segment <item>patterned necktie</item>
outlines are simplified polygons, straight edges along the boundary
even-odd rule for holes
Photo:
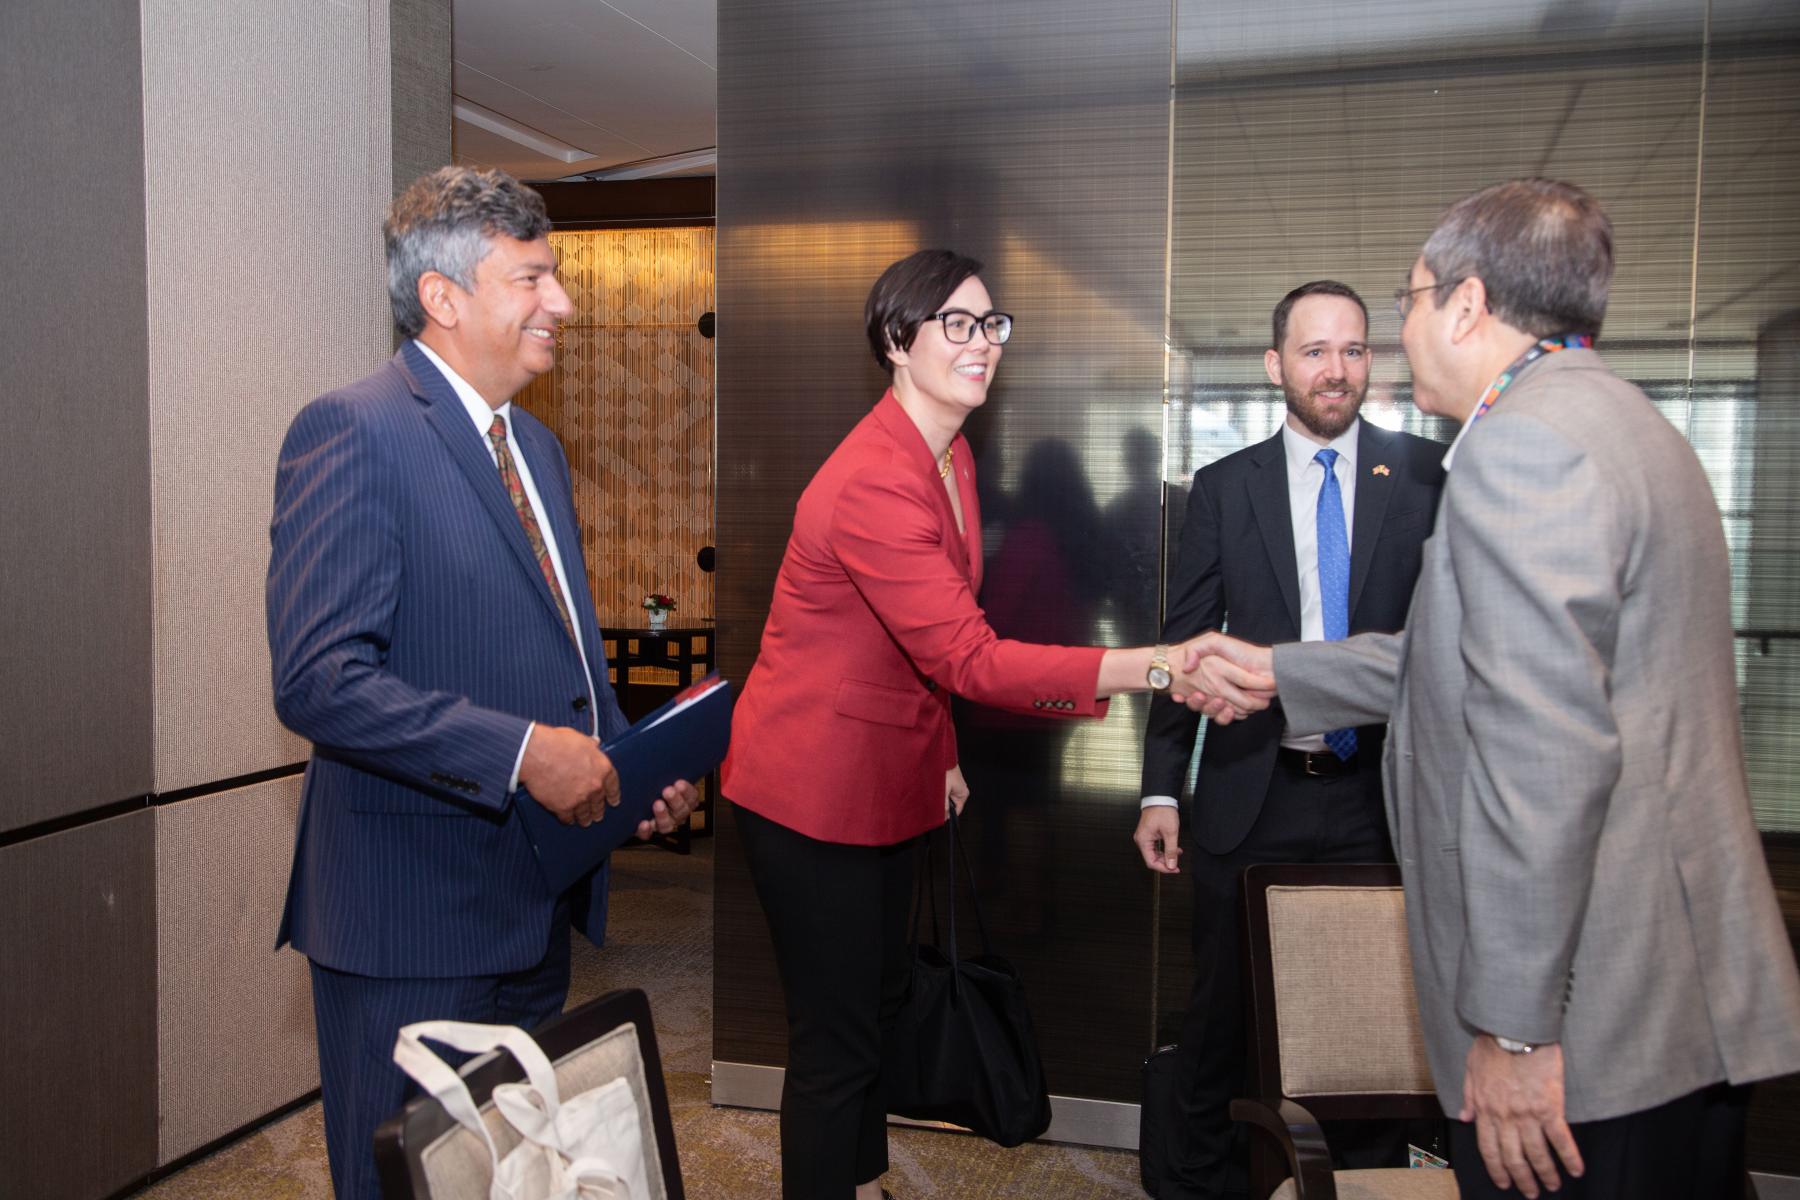
[[[1317,558],[1324,640],[1341,640],[1348,635],[1348,610],[1350,558],[1345,518],[1340,488],[1334,469],[1338,451],[1327,448],[1318,451],[1313,459],[1324,467],[1324,478],[1318,494],[1316,510]],[[1348,760],[1357,750],[1356,730],[1347,728],[1328,732],[1323,736],[1327,746],[1342,760]]]
[[[488,435],[494,449],[501,479],[511,499],[535,558],[555,600],[557,609],[570,636],[578,645],[569,611],[549,551],[513,460],[507,437],[507,427],[503,417],[496,413]]]

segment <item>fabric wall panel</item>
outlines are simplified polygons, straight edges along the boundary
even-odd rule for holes
[[[319,1086],[307,960],[290,948],[273,949],[286,887],[300,795],[300,777],[292,776],[160,807],[156,811],[157,1007],[160,1105],[159,1164],[172,1161]]]
[[[156,1146],[155,893],[151,811],[146,809],[0,849],[0,1022],[0,1057],[7,1063],[7,1085],[0,1089],[0,1193],[39,1200],[88,1200],[116,1192],[154,1167]]]
[[[387,356],[391,341],[379,226],[390,192],[390,79],[386,0],[297,6],[272,0],[146,0],[143,11],[151,456],[154,474],[156,791],[178,790],[298,761],[305,746],[281,729],[272,712],[263,598],[273,471],[281,437],[294,412],[315,395],[365,374]]]
[[[0,290],[0,328],[6,329],[6,351],[0,355],[0,392],[8,411],[8,450],[0,487],[0,607],[9,615],[0,648],[6,686],[0,689],[0,832],[146,793],[152,788],[149,485],[140,71],[138,7],[95,0],[9,0],[0,7],[0,150],[0,223],[8,253],[9,286]]]
[[[396,195],[417,178],[452,161],[452,0],[389,0],[389,20],[391,46],[392,191]]]

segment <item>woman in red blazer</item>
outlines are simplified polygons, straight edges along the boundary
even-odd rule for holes
[[[1168,648],[1107,649],[1035,645],[996,638],[976,601],[982,578],[980,522],[972,454],[959,428],[984,401],[1011,329],[1011,316],[994,310],[977,261],[946,251],[921,251],[887,268],[870,293],[864,313],[871,347],[893,384],[819,469],[799,500],[757,659],[736,708],[721,790],[733,803],[758,894],[769,923],[789,1013],[789,1055],[781,1111],[783,1197],[794,1200],[878,1200],[887,1163],[881,1049],[906,986],[905,924],[912,889],[910,844],[966,800],[950,713],[953,692],[987,706],[1043,716],[1103,716],[1110,694],[1170,684]]]

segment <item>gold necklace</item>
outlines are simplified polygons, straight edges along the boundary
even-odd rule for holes
[[[939,466],[940,478],[948,479],[952,469],[954,445],[947,447]]]

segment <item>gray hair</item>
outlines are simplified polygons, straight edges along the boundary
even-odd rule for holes
[[[395,323],[406,336],[416,336],[425,329],[426,317],[418,297],[418,280],[427,272],[439,272],[465,290],[473,290],[477,266],[490,250],[490,239],[500,234],[528,242],[547,235],[551,225],[541,196],[503,171],[447,166],[419,178],[394,200],[384,224],[389,293]]]
[[[1485,285],[1489,310],[1506,324],[1537,337],[1573,332],[1597,335],[1604,319],[1613,267],[1612,222],[1595,198],[1575,184],[1529,177],[1496,184],[1468,196],[1450,208],[1426,242],[1420,257],[1441,288],[1478,276]]]

